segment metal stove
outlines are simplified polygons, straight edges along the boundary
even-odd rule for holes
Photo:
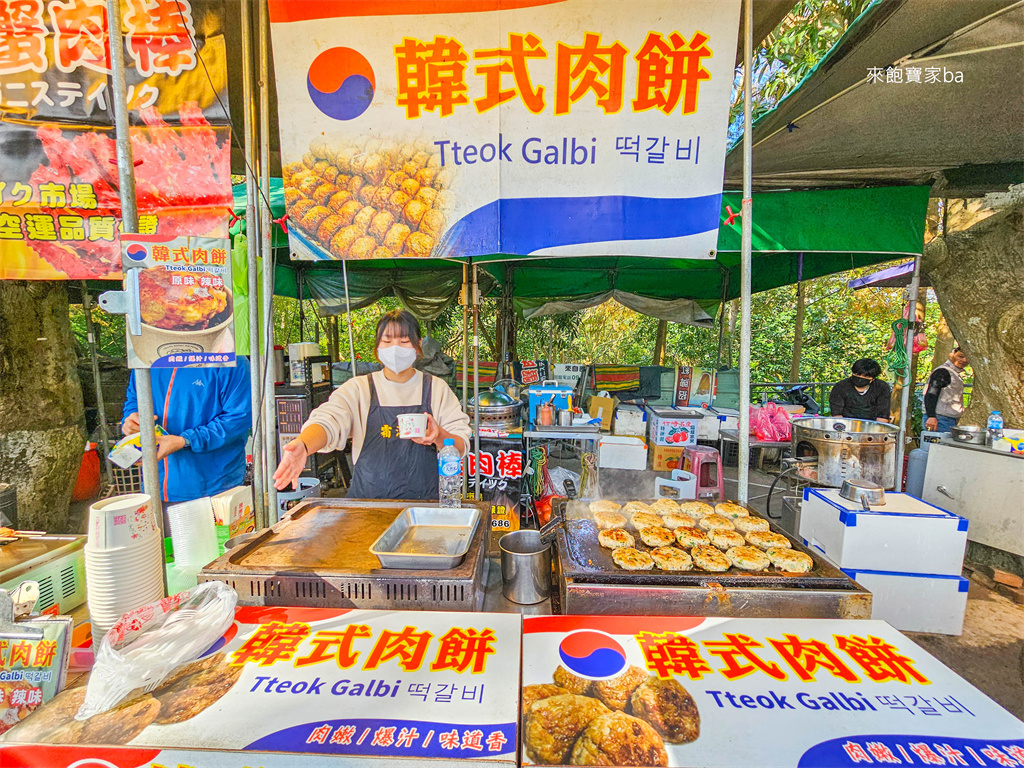
[[[490,531],[490,503],[464,502],[479,507],[482,516],[463,562],[449,570],[402,570],[382,567],[368,549],[403,510],[423,502],[317,498],[298,504],[278,523],[237,546],[204,568],[199,574],[198,581],[224,581],[237,592],[240,606],[290,606],[413,610],[481,611],[485,592],[487,535]]]

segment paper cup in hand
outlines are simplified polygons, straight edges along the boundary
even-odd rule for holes
[[[403,439],[423,438],[426,434],[427,424],[427,418],[426,414],[420,413],[414,414],[402,414],[398,416],[399,437]]]

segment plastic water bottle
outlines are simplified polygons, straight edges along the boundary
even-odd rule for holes
[[[462,500],[462,458],[455,446],[454,440],[449,438],[444,440],[443,448],[438,454],[439,496],[439,506],[443,508],[460,508]]]
[[[1003,419],[999,410],[993,410],[988,418],[987,425],[987,441],[989,446],[991,446],[1003,437]]]

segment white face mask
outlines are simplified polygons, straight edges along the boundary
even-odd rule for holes
[[[378,349],[378,357],[382,364],[395,373],[402,373],[411,367],[417,358],[418,354],[415,348],[395,346],[382,347]]]

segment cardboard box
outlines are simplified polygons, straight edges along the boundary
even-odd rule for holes
[[[970,581],[958,575],[920,574],[880,571],[843,569],[845,573],[872,593],[872,618],[885,621],[902,631],[937,633],[959,636],[962,632]]]
[[[634,764],[728,768],[769,765],[773,768],[886,766],[877,756],[895,756],[889,766],[935,765],[947,743],[975,766],[1009,765],[1008,755],[1024,756],[1021,722],[884,621],[660,616],[560,615],[523,617],[523,688],[552,683],[556,669],[596,683],[581,695],[595,697],[624,688],[621,684],[600,685],[628,673],[650,692],[662,690],[678,699],[673,739],[664,738],[649,726],[657,713],[634,706],[593,726],[579,740],[615,729],[607,720],[630,715],[646,722],[617,725],[616,753],[634,756]],[[572,749],[553,760],[535,731],[523,733],[522,765],[570,763]],[[621,744],[631,734],[643,744]],[[925,763],[919,755],[937,755]]]
[[[968,520],[903,493],[885,492],[885,506],[874,506],[866,513],[860,505],[842,498],[837,490],[806,488],[800,518],[800,536],[838,566],[847,569],[960,576],[967,539]]]
[[[647,446],[644,441],[635,437],[607,436],[600,439],[598,451],[598,464],[599,468],[641,470],[645,469],[647,465]]]
[[[588,413],[591,418],[597,418],[601,419],[601,430],[610,431],[613,425],[614,413],[617,400],[613,397],[597,395],[592,395],[589,402]]]
[[[230,537],[255,530],[255,521],[253,507],[252,486],[239,486],[211,497],[215,518],[217,525],[228,527]]]
[[[659,445],[692,446],[697,444],[698,426],[703,417],[703,412],[693,409],[671,408],[649,408],[650,418],[650,438],[652,443]]]
[[[362,768],[373,765],[434,766],[472,763],[515,767],[518,739],[521,620],[518,614],[346,610],[269,606],[236,609],[235,622],[211,651],[222,655],[215,667],[220,684],[180,722],[159,725],[151,708],[143,708],[149,724],[127,730],[130,748],[109,740],[127,732],[118,728],[100,745],[19,745],[15,727],[0,748],[0,763],[7,768],[18,766],[193,766],[197,768],[265,768],[343,766]],[[159,687],[151,694],[159,701],[165,693]]]
[[[652,448],[652,469],[656,471],[669,471],[683,468],[683,460],[682,458],[684,447],[654,445]]]
[[[627,436],[646,437],[647,431],[647,412],[638,406],[626,405],[620,405],[614,411],[614,434]]]

